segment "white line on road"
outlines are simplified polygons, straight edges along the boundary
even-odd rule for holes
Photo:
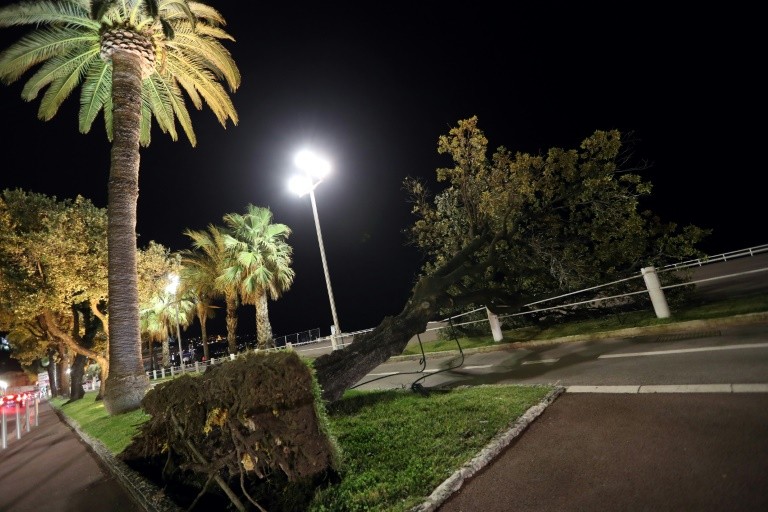
[[[480,365],[468,366],[462,368],[469,370],[472,369],[481,369],[493,367],[495,365],[489,364],[485,365]]]
[[[598,359],[611,358],[629,357],[644,356],[663,355],[684,353],[701,352],[742,349],[759,348],[764,348],[768,347],[768,343],[756,343],[754,344],[745,344],[722,346],[671,350],[644,352],[640,352],[617,354],[605,354],[598,357]]]
[[[555,363],[559,361],[559,357],[555,359],[545,359],[528,361],[524,361],[521,363],[522,365],[539,364],[548,364]]]
[[[418,372],[384,372],[382,373],[370,373],[366,375],[371,376],[386,376],[395,375],[403,373],[411,374],[416,373],[420,373]],[[440,371],[442,371],[438,369],[427,369],[422,372],[426,373],[432,373]]]

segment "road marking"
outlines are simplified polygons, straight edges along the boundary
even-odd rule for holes
[[[420,372],[384,372],[382,373],[370,373],[366,375],[371,376],[388,376],[400,374],[407,374],[422,373]],[[433,373],[441,371],[443,371],[439,369],[427,369],[422,372],[425,373]]]
[[[521,363],[522,365],[539,364],[548,364],[555,363],[559,361],[559,357],[555,359],[545,359],[528,361],[524,361]]]
[[[495,365],[489,364],[487,365],[482,365],[468,366],[462,368],[469,370],[472,369],[481,369],[493,367]]]
[[[755,383],[753,384],[700,384],[678,385],[634,385],[596,386],[578,385],[570,386],[566,387],[566,392],[571,393],[612,393],[616,394],[667,393],[768,393],[768,383]]]
[[[598,359],[644,356],[664,355],[673,354],[727,350],[758,348],[764,348],[768,347],[768,343],[757,343],[753,344],[745,344],[711,347],[684,349],[645,352],[640,352],[617,354],[605,354],[598,357]]]

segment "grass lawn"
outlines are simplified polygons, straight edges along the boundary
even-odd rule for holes
[[[408,390],[370,391],[349,391],[342,400],[327,407],[331,430],[342,452],[341,482],[317,490],[311,511],[406,511],[422,502],[442,482],[470,460],[496,436],[507,430],[532,406],[537,404],[554,390],[547,386],[495,385],[471,387],[442,391],[433,390],[425,396]],[[128,445],[138,426],[149,418],[141,411],[109,417],[101,403],[95,401],[96,393],[91,392],[82,400],[67,404],[63,399],[52,399],[51,404],[79,425],[84,432],[105,444],[116,455]]]

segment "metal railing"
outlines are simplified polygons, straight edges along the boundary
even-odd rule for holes
[[[768,252],[768,244],[682,262],[661,267],[656,273],[662,273],[694,267],[700,267],[707,264],[728,261],[742,257],[753,256]],[[601,297],[592,297],[581,301],[562,303],[548,307],[537,307],[528,311],[523,311],[496,317],[500,320],[531,314],[538,314],[543,312],[619,299],[641,294],[649,294],[646,288],[636,291]],[[435,321],[431,321],[423,334],[444,329],[449,323],[454,327],[486,322],[490,323],[490,317],[476,320],[470,320],[456,323],[457,320],[484,310],[489,311],[484,305],[475,309]],[[585,293],[603,289],[636,279],[642,279],[643,275],[635,275],[624,278],[523,305],[530,308],[545,303],[559,300]],[[278,350],[316,343],[330,342],[330,336],[319,337],[319,329],[304,332],[316,332],[318,336],[308,336],[308,341],[300,341],[299,333],[287,336],[284,345],[271,350]],[[760,268],[737,273],[696,280],[690,280],[660,287],[663,290],[684,286],[689,286],[704,282],[768,271],[768,268]],[[206,366],[223,362],[229,358],[234,359],[235,355],[228,356],[208,361],[185,365],[184,371],[204,372]],[[373,331],[375,327],[342,334],[337,337],[339,349],[353,342],[356,336]],[[154,379],[180,375],[182,367],[171,367],[169,371],[157,370],[151,375],[152,371],[146,373]],[[296,343],[286,341],[290,337],[295,337]],[[324,350],[328,347],[320,347],[316,350]]]

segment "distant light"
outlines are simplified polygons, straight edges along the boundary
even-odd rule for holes
[[[294,159],[295,165],[313,177],[321,179],[325,177],[330,172],[331,168],[330,164],[328,161],[309,150],[301,150],[296,155]]]
[[[166,286],[165,291],[170,294],[175,294],[179,284],[179,276],[175,274],[170,274],[168,277],[170,283]]]

